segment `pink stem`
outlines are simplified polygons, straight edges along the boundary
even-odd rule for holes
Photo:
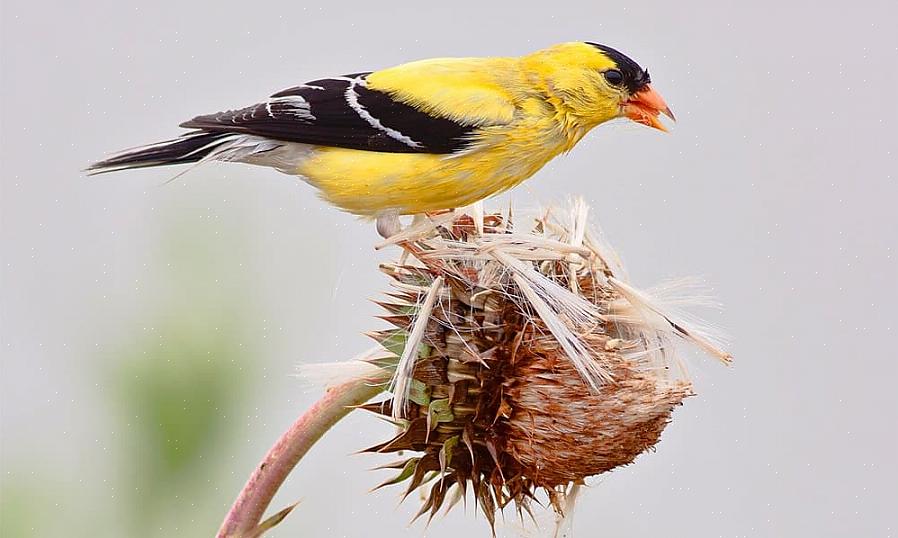
[[[275,494],[291,471],[312,446],[336,423],[352,411],[353,407],[365,403],[384,389],[383,385],[373,384],[369,379],[356,379],[327,389],[325,395],[303,414],[296,421],[277,441],[254,471],[245,485],[226,516],[216,538],[239,538],[257,527]]]

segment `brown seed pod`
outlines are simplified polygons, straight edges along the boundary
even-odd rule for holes
[[[400,262],[382,266],[396,288],[382,304],[394,328],[371,335],[397,357],[378,361],[379,366],[394,369],[390,398],[364,407],[392,419],[400,427],[397,436],[368,450],[383,453],[404,452],[405,458],[386,466],[400,472],[381,486],[407,482],[406,495],[419,488],[428,488],[419,515],[433,516],[444,504],[453,505],[470,491],[492,526],[496,513],[513,501],[518,511],[528,510],[539,489],[544,489],[557,512],[564,508],[560,495],[570,485],[628,463],[656,444],[675,407],[693,392],[671,346],[676,337],[687,339],[729,362],[701,331],[667,311],[661,302],[623,282],[615,256],[586,229],[586,208],[581,202],[559,218],[548,212],[523,233],[515,230],[510,216],[488,215],[480,223],[465,214],[444,214],[411,227],[392,240],[402,245],[407,253]]]

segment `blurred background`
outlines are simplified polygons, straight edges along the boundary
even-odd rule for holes
[[[0,9],[0,331],[0,536],[211,536],[251,470],[275,439],[319,394],[292,377],[296,364],[347,359],[371,345],[362,332],[381,327],[371,301],[387,284],[375,266],[397,252],[373,252],[374,227],[319,203],[311,187],[271,170],[239,165],[206,165],[170,183],[174,168],[86,178],[79,169],[115,150],[173,137],[179,123],[197,114],[248,105],[280,89],[323,76],[363,71],[432,56],[517,55],[561,41],[590,40],[615,46],[651,69],[653,80],[680,119],[669,136],[625,123],[602,126],[531,180],[488,206],[532,207],[580,194],[627,263],[633,282],[644,287],[675,276],[702,275],[727,309],[708,316],[731,333],[736,364],[729,370],[700,355],[690,358],[698,394],[677,411],[656,452],[645,454],[634,465],[591,481],[574,523],[578,536],[895,536],[898,435],[895,356],[898,244],[896,147],[898,40],[895,2],[570,2],[332,3],[311,6],[300,2],[33,2],[3,0]],[[314,448],[275,500],[273,509],[303,500],[272,536],[489,536],[488,525],[468,507],[426,526],[408,523],[417,506],[413,498],[400,506],[398,489],[366,492],[387,476],[367,470],[385,459],[351,453],[389,436],[389,428],[368,415],[351,416]]]

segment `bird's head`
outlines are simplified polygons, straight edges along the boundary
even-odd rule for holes
[[[547,93],[552,104],[588,128],[619,117],[626,117],[638,123],[666,131],[658,116],[663,114],[674,120],[674,115],[658,92],[653,89],[648,71],[619,51],[603,45],[586,42],[573,42],[557,45],[525,57],[532,71],[541,74],[543,90]]]

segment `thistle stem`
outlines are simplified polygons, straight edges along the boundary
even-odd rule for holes
[[[216,538],[238,538],[249,535],[257,528],[272,499],[288,475],[304,455],[328,430],[357,406],[363,404],[386,388],[369,377],[357,378],[329,388],[321,399],[299,417],[271,448],[253,472],[226,516]]]

